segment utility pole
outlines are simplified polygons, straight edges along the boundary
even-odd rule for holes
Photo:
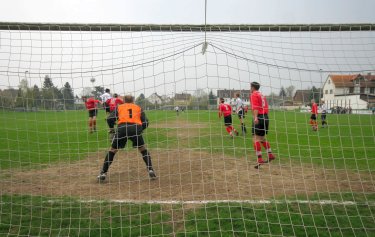
[[[26,110],[28,113],[29,109],[29,97],[28,99],[29,93],[28,94],[29,88],[29,82],[27,77],[27,73],[30,71],[26,70],[24,73],[25,75],[25,79],[27,83],[26,96]]]

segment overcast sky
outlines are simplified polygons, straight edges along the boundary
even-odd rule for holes
[[[2,0],[0,10],[0,21],[25,22],[97,23],[145,24],[149,23],[156,24],[204,24],[204,0]],[[229,24],[273,24],[290,23],[294,24],[301,23],[375,23],[375,0],[370,0],[207,0],[207,23],[212,24],[224,23]]]
[[[56,32],[0,31],[0,88],[13,87],[17,88],[21,80],[27,78],[30,84],[42,86],[44,75],[49,74],[56,85],[60,87],[68,81],[78,95],[84,87],[91,86],[90,81],[92,77],[96,78],[96,85],[107,87],[119,93],[144,93],[148,96],[154,92],[171,96],[173,93],[192,92],[197,89],[248,89],[251,80],[261,81],[266,92],[278,92],[282,86],[294,85],[298,89],[305,89],[313,85],[320,87],[330,72],[357,73],[375,72],[375,32],[235,32],[207,33],[207,40],[210,44],[205,55],[201,55],[201,45],[204,41],[204,34],[199,32]],[[109,0],[104,1],[94,0],[13,0],[2,1],[0,9],[0,21],[5,22],[80,23],[151,24],[204,24],[204,0],[141,0],[131,1]],[[295,24],[344,23],[375,23],[375,0],[317,0],[313,1],[293,0],[208,0],[207,24]],[[327,72],[320,74],[320,69]]]

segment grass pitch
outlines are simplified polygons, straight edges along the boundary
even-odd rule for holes
[[[254,204],[224,202],[198,205],[176,204],[148,204],[105,202],[88,202],[77,197],[54,197],[2,194],[1,198],[0,227],[0,235],[15,236],[158,236],[250,236],[258,235],[295,236],[375,236],[375,193],[365,190],[358,193],[349,192],[317,193],[312,196],[301,195],[294,203],[295,196],[276,199],[275,202]],[[328,171],[343,171],[368,174],[371,178],[375,170],[375,116],[367,115],[328,115],[328,127],[314,133],[308,124],[309,114],[294,112],[273,111],[270,115],[270,129],[268,138],[277,157],[277,162],[288,164],[293,163],[314,164]],[[98,119],[98,132],[94,134],[87,133],[87,113],[83,111],[51,112],[41,112],[29,113],[2,111],[0,115],[0,169],[4,172],[35,169],[78,161],[92,152],[102,151],[104,155],[109,143],[103,111],[100,111]],[[177,116],[173,111],[147,111],[151,124],[144,134],[150,150],[181,148],[206,151],[212,154],[223,154],[240,159],[250,159],[255,160],[250,134],[230,139],[226,133],[222,120],[217,119],[217,112],[201,111],[188,111]],[[232,117],[237,131],[240,128],[238,118]],[[328,200],[337,202],[324,204],[313,200]],[[247,126],[250,132],[250,118],[246,118]],[[18,180],[13,180],[8,185],[17,185]]]

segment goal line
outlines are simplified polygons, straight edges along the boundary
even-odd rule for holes
[[[325,199],[323,200],[287,200],[289,199],[283,200],[184,200],[186,201],[180,200],[139,200],[123,199],[101,200],[92,199],[88,200],[78,200],[78,202],[83,203],[98,203],[96,204],[105,203],[117,203],[140,204],[160,204],[158,205],[167,204],[178,204],[182,205],[187,204],[197,205],[202,204],[215,204],[226,203],[249,204],[259,205],[262,204],[301,204],[324,205],[339,205],[350,206],[365,205],[374,206],[375,202],[368,201],[366,202],[344,201],[338,201]],[[48,200],[44,203],[63,203],[66,201],[60,200]]]

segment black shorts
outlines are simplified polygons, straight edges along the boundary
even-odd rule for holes
[[[105,101],[103,104],[103,109],[108,113],[112,112],[110,111],[110,107]]]
[[[244,119],[245,117],[245,115],[244,110],[240,110],[239,109],[238,114],[239,119]]]
[[[89,117],[91,118],[95,116],[97,116],[98,112],[98,110],[96,109],[91,110],[87,111],[89,112]]]
[[[324,121],[326,120],[326,114],[321,114],[321,120]]]
[[[317,118],[316,119],[316,114],[312,114],[310,118],[312,120],[316,120]]]
[[[131,140],[133,144],[133,147],[137,148],[143,146],[145,143],[142,134],[143,128],[142,130],[142,125],[134,124],[119,124],[118,127],[117,131],[112,141],[112,148],[117,149],[121,149],[125,147],[127,143],[128,140]]]
[[[229,126],[232,125],[232,116],[230,115],[225,117],[224,118],[224,122],[225,126]]]
[[[260,114],[257,116],[259,123],[257,124],[255,124],[253,120],[252,131],[252,135],[263,136],[264,136],[268,133],[269,125],[269,121],[268,114]]]
[[[114,127],[116,123],[116,118],[114,117],[110,117],[110,115],[107,119],[107,123],[109,128],[114,128]]]

